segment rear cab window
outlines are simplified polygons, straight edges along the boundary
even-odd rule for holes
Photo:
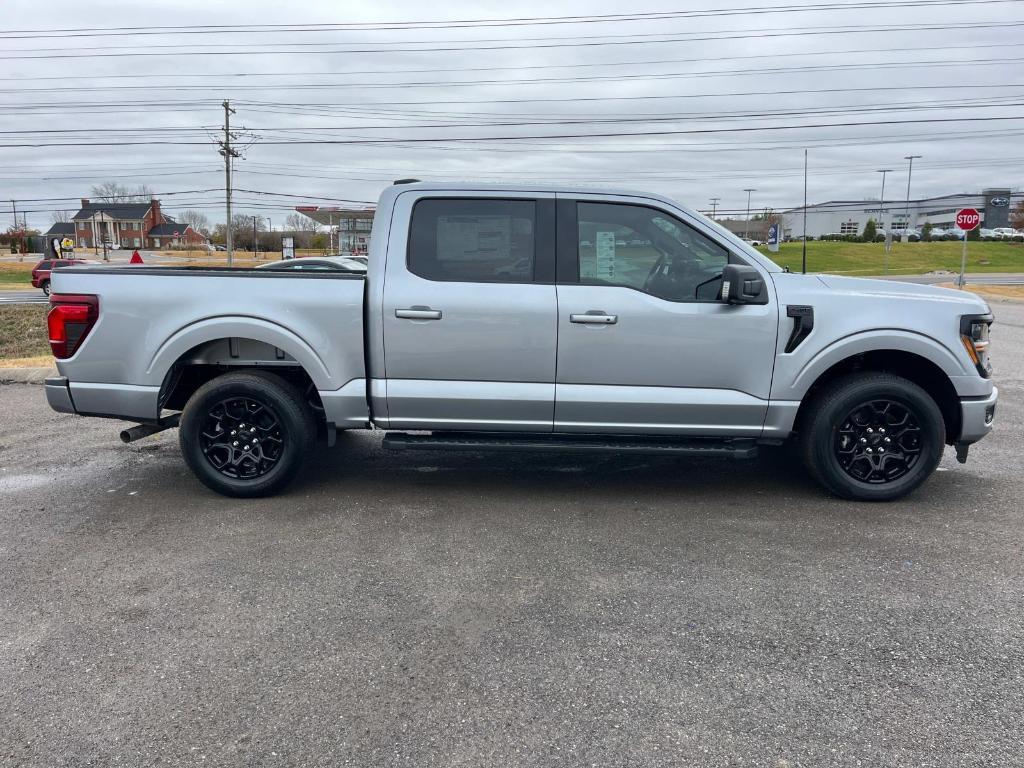
[[[435,281],[527,283],[533,281],[536,261],[536,240],[537,204],[534,200],[426,198],[416,202],[412,215],[407,260],[409,272],[425,279]]]

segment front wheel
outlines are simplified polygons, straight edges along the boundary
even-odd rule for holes
[[[272,495],[283,489],[296,475],[315,440],[316,428],[312,414],[298,390],[276,375],[259,372],[240,372],[222,375],[201,386],[186,403],[180,422],[179,439],[184,458],[198,479],[214,491],[231,497],[252,497]]]
[[[909,380],[891,374],[866,372],[848,375],[827,385],[810,405],[812,410],[801,427],[801,444],[804,461],[813,477],[831,491],[844,498],[871,501],[886,501],[903,497],[921,485],[934,471],[942,457],[945,429],[941,411],[927,392]]]

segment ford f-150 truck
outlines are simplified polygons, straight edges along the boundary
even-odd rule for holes
[[[54,272],[47,328],[60,375],[45,382],[47,401],[58,411],[138,422],[121,435],[127,441],[177,425],[184,459],[204,484],[228,496],[255,496],[279,492],[294,476],[319,436],[331,446],[338,430],[381,428],[386,447],[408,449],[593,451],[749,458],[763,445],[794,439],[812,476],[832,492],[853,499],[884,500],[900,497],[920,485],[936,469],[945,445],[954,445],[959,459],[992,428],[998,391],[990,380],[989,328],[994,318],[985,302],[964,292],[890,281],[789,273],[709,219],[656,195],[546,187],[397,183],[383,192],[374,218],[367,273],[154,267],[76,267]]]

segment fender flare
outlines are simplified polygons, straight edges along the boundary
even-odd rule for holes
[[[190,350],[202,344],[228,338],[244,338],[266,343],[282,350],[296,360],[309,376],[318,390],[334,390],[346,382],[347,378],[335,379],[315,350],[299,336],[283,326],[256,317],[234,315],[206,318],[181,328],[164,341],[154,354],[145,371],[150,382],[162,383],[171,367]]]
[[[949,348],[932,337],[916,332],[897,329],[871,329],[855,333],[837,340],[821,350],[804,364],[789,384],[779,382],[779,386],[773,386],[772,399],[791,400],[801,400],[821,375],[840,362],[864,353],[888,351],[906,352],[928,360],[944,372],[951,380],[971,373]]]

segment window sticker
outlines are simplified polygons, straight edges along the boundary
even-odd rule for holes
[[[512,217],[500,216],[438,216],[437,242],[439,259],[453,261],[471,261],[506,260],[510,258],[512,229]]]
[[[615,275],[616,235],[614,231],[606,232],[598,231],[595,236],[596,256],[596,265],[594,278],[604,280],[613,280]]]

